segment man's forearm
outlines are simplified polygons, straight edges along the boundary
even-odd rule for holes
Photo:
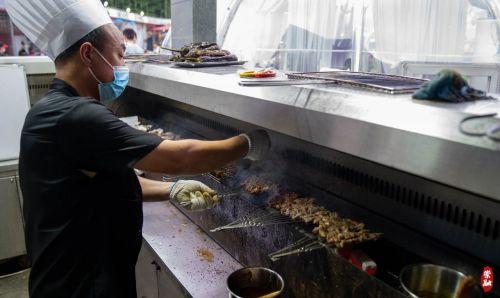
[[[176,175],[181,174],[200,174],[221,167],[246,155],[248,151],[248,143],[245,138],[239,136],[228,139],[217,141],[183,140],[177,141],[164,141],[148,155],[133,166],[144,171],[172,174]]]
[[[244,157],[248,150],[248,145],[245,139],[241,137],[234,137],[226,140],[216,141],[208,141],[210,142],[193,140],[188,144],[186,144],[186,150],[184,151],[183,166],[182,166],[186,174],[195,174],[207,172],[214,169],[219,168],[231,162]]]
[[[173,182],[165,182],[152,180],[148,179],[138,176],[139,182],[141,186],[142,190],[143,201],[163,201],[169,199],[169,190]]]

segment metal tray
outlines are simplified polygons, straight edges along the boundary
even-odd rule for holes
[[[173,62],[173,65],[179,67],[190,68],[211,67],[221,66],[238,65],[242,65],[248,61],[223,61],[221,62]]]
[[[382,74],[344,71],[331,71],[327,72],[317,72],[295,73],[286,74],[291,79],[319,79],[333,82],[338,84],[356,88],[369,89],[369,90],[394,94],[412,93],[421,87],[428,80],[402,76]]]

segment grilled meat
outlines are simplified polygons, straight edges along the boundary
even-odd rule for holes
[[[295,193],[285,193],[276,198],[270,203],[272,207],[278,210],[283,214],[295,219],[300,220],[306,223],[313,223],[315,227],[312,231],[321,237],[325,238],[326,242],[340,248],[349,245],[377,239],[382,234],[371,232],[365,228],[363,223],[357,222],[353,220],[340,217],[337,213],[329,211],[323,207],[316,204],[312,198],[301,198]]]
[[[152,125],[147,125],[138,123],[132,126],[132,127],[139,130],[144,132],[148,132],[152,127]]]
[[[195,49],[203,49],[214,50],[218,50],[220,49],[217,43],[209,42],[198,42],[185,46],[181,48],[180,52],[183,56],[187,54],[190,50]]]
[[[160,135],[163,139],[170,140],[180,140],[183,138],[178,134],[176,134],[172,132],[166,131],[165,131],[160,134]]]
[[[178,54],[171,58],[171,61],[182,62],[209,62],[232,61],[237,61],[237,57],[233,55],[228,51],[220,49],[216,43],[201,42],[197,43],[194,43],[188,46],[183,46]]]
[[[181,136],[172,132],[165,131],[161,128],[152,129],[152,125],[138,124],[137,124],[133,126],[133,127],[139,130],[153,134],[157,135],[167,140],[178,140],[182,139]]]
[[[260,194],[269,191],[274,185],[274,184],[261,180],[255,177],[249,177],[243,182],[241,184],[245,191],[251,194]]]
[[[202,49],[204,50],[198,49],[192,49],[183,57],[190,58],[196,58],[205,56],[210,57],[221,57],[225,56],[230,55],[230,52],[225,50],[214,50]]]
[[[236,174],[236,166],[233,164],[228,165],[228,166],[211,171],[210,174],[220,180],[226,180],[226,179],[234,177]]]
[[[155,129],[149,130],[146,132],[157,135],[167,140],[178,140],[182,139],[181,136],[172,132],[166,131],[160,128]]]
[[[160,136],[163,134],[163,129],[159,128],[155,129],[153,129],[148,131],[148,133],[154,134]]]

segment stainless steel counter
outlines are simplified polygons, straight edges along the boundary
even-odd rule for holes
[[[191,221],[169,202],[144,202],[143,207],[144,218],[143,231],[143,237],[161,262],[160,266],[164,266],[192,297],[227,297],[226,284],[226,278],[232,271],[242,268],[240,264]],[[211,262],[208,258],[201,258],[198,253],[199,249],[212,253],[214,258]]]
[[[9,175],[15,175],[18,169],[18,160],[16,159],[12,159],[14,160],[8,160],[0,161],[0,176]]]
[[[18,167],[18,159],[8,160],[0,161],[0,261],[26,254],[25,240],[24,235],[24,224],[22,214],[22,198],[19,186]]]
[[[500,201],[500,189],[498,169],[500,162],[500,144],[486,138],[465,136],[457,128],[461,120],[469,114],[500,112],[500,103],[496,100],[457,104],[449,104],[412,100],[410,95],[389,95],[338,87],[320,85],[265,87],[239,87],[237,72],[242,67],[229,67],[198,69],[184,69],[161,65],[136,63],[130,65],[131,73],[130,86],[184,103],[231,117],[333,149],[451,186],[495,199]]]

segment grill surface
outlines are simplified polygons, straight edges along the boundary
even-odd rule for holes
[[[331,248],[315,250],[298,256],[287,256],[276,262],[271,262],[268,255],[285,247],[305,236],[288,224],[233,229],[210,233],[211,229],[228,224],[250,213],[258,205],[266,204],[265,197],[224,199],[219,206],[207,212],[185,213],[242,264],[268,266],[282,273],[293,292],[292,297],[306,293],[310,297],[324,297],[323,293],[331,293],[335,297],[399,297],[397,276],[400,269],[411,263],[430,262],[451,267],[470,274],[477,274],[484,264],[498,266],[500,206],[496,201],[373,163],[353,156],[282,135],[272,133],[274,151],[270,157],[270,164],[239,164],[244,170],[264,179],[274,180],[287,189],[316,198],[317,202],[329,209],[339,212],[341,216],[364,222],[370,230],[384,233],[384,237],[376,242],[363,244],[360,248],[374,259],[381,269],[374,279],[338,257]],[[125,115],[139,115],[152,121],[166,130],[182,134],[184,138],[196,138],[217,139],[255,128],[247,123],[176,102],[158,98],[152,94],[137,93],[128,98],[142,98],[140,107],[134,99],[117,107]],[[249,176],[240,176],[232,181],[220,183],[203,175],[197,178],[222,193],[228,193]]]

